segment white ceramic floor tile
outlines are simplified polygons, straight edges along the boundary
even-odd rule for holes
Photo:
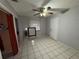
[[[17,55],[16,57],[14,56],[13,59],[79,59],[79,51],[70,47],[65,45],[65,44],[61,43],[62,42],[57,41],[50,38],[48,37],[36,37],[36,38],[25,39],[22,45],[22,49],[21,50],[22,50],[20,54],[21,56],[19,56]],[[32,41],[34,41],[32,46]],[[11,59],[10,57],[9,59]],[[17,58],[17,57],[19,57]],[[20,58],[19,58],[20,57]]]
[[[60,56],[57,56],[58,59],[67,59],[62,55],[58,55]],[[56,57],[55,57],[55,58],[56,58]]]
[[[48,55],[46,54],[47,55],[43,55],[43,59],[50,59]]]
[[[74,56],[69,59],[79,59],[79,57],[75,56]]]

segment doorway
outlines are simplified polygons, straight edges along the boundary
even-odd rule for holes
[[[0,47],[1,51],[4,51],[3,42],[2,44],[1,36],[0,39]]]

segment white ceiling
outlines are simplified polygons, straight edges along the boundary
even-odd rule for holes
[[[18,0],[18,2],[12,2],[11,0],[7,0],[12,6],[18,14],[24,16],[29,15],[33,15],[34,12],[31,10],[34,8],[40,7],[43,3],[45,0]],[[53,8],[71,8],[77,6],[79,6],[79,0],[52,0],[46,5],[44,6],[48,7],[46,6],[51,6]]]
[[[48,6],[52,6],[54,8],[71,8],[77,6],[79,6],[79,0],[52,0],[46,5]]]

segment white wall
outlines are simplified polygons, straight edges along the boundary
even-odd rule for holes
[[[53,15],[47,19],[47,23],[48,21],[47,25],[48,29],[47,27],[47,33],[50,37],[55,39],[56,41],[58,38],[58,28],[61,15],[62,14],[57,14],[59,15]]]
[[[28,22],[35,21],[36,21],[40,23],[40,29],[41,30],[37,31],[37,36],[41,36],[46,35],[46,19],[45,18],[34,17],[30,18],[30,21]]]
[[[18,24],[19,30],[20,40],[23,40],[24,34],[24,29],[29,26],[29,18],[26,16],[18,16]]]
[[[18,23],[19,23],[19,27],[20,37],[22,40],[24,36],[24,29],[30,25],[30,22],[34,20],[35,21],[41,22],[40,23],[40,31],[37,31],[37,36],[41,36],[46,34],[46,20],[42,18],[41,19],[37,17],[33,17],[25,16],[19,16]]]
[[[18,21],[20,20],[21,23],[23,28],[24,29],[29,26],[29,17],[25,16],[19,16],[19,20]]]
[[[49,23],[50,25],[50,31],[49,32],[50,36],[57,40],[59,40],[70,46],[74,48],[79,49],[79,7],[78,6],[73,8],[72,8],[67,12],[64,14],[57,16],[56,17],[51,19]]]

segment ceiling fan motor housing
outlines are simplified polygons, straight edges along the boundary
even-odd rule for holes
[[[41,8],[39,9],[42,14],[45,8]]]
[[[50,10],[51,8],[52,7],[47,7],[47,10]]]

